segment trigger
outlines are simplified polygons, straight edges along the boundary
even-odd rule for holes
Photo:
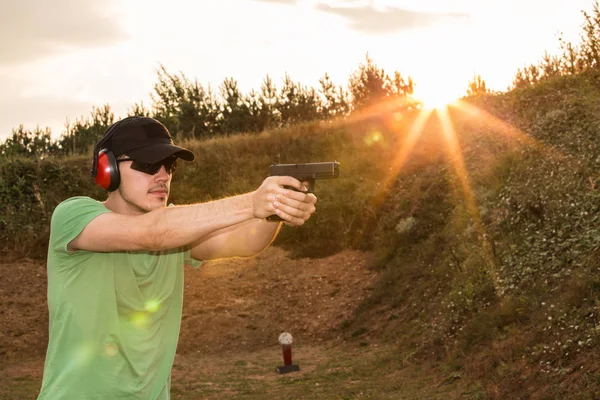
[[[308,189],[305,191],[301,191],[290,186],[284,185],[283,184],[283,188],[292,190],[298,192],[309,194],[313,193]]]

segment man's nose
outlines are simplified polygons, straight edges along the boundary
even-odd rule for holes
[[[165,166],[163,164],[160,169],[155,175],[155,179],[158,180],[164,180],[168,181],[171,177],[171,174],[167,173]]]

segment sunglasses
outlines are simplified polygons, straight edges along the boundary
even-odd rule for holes
[[[118,159],[117,162],[132,161],[131,168],[132,169],[151,175],[157,174],[163,165],[167,173],[171,174],[175,171],[176,167],[177,157],[172,156],[167,158],[156,163],[145,163],[128,158]]]

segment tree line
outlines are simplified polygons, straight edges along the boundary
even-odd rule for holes
[[[182,73],[169,73],[162,64],[157,71],[158,78],[151,94],[152,105],[148,109],[142,102],[136,103],[127,111],[127,115],[140,115],[153,117],[161,122],[168,128],[175,140],[200,140],[222,135],[242,133],[258,133],[268,129],[283,127],[302,122],[348,117],[352,114],[384,102],[396,104],[395,111],[411,109],[417,102],[410,97],[414,91],[414,83],[411,77],[404,77],[397,71],[390,75],[367,55],[365,59],[351,75],[346,87],[334,84],[327,73],[320,79],[318,89],[294,81],[287,73],[279,87],[267,74],[258,90],[253,89],[243,94],[234,78],[226,78],[216,91],[188,78]],[[28,156],[32,157],[61,156],[88,154],[103,134],[106,128],[116,120],[109,104],[93,108],[90,115],[65,124],[65,130],[58,139],[53,141],[50,128],[27,130],[21,124],[0,146],[0,157]]]
[[[518,69],[514,77],[512,87],[517,88],[529,86],[544,80],[560,76],[578,74],[590,70],[600,70],[600,6],[598,0],[594,0],[591,12],[582,11],[583,17],[582,31],[579,36],[579,43],[568,42],[564,38],[562,33],[559,37],[560,54],[551,54],[546,51],[537,63],[530,64]]]

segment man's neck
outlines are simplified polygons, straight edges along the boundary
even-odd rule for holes
[[[130,202],[126,201],[123,197],[119,195],[118,191],[109,194],[108,199],[103,202],[106,207],[113,212],[120,214],[131,215],[140,215],[148,212],[144,210],[135,205]]]

